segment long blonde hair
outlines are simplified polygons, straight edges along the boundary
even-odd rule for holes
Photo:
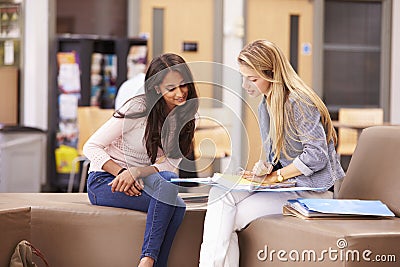
[[[269,138],[272,144],[272,149],[275,153],[274,162],[279,161],[282,151],[287,158],[291,158],[285,145],[285,138],[284,133],[288,134],[289,138],[300,141],[299,136],[303,134],[298,132],[297,137],[293,134],[299,131],[295,124],[293,114],[291,109],[291,105],[285,105],[290,97],[305,104],[304,106],[310,108],[317,108],[320,113],[321,121],[326,133],[326,140],[328,143],[332,140],[336,145],[337,140],[337,136],[328,111],[325,105],[318,95],[309,87],[305,83],[296,73],[283,53],[275,44],[266,40],[257,40],[250,43],[243,48],[238,57],[239,64],[247,66],[254,70],[262,78],[270,82],[270,86],[265,96],[270,112],[270,127]]]

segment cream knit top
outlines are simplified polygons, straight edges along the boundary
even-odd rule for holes
[[[176,172],[182,158],[174,159],[165,157],[164,152],[159,147],[156,162],[152,165],[148,156],[144,141],[144,136],[146,124],[146,117],[136,118],[119,118],[111,117],[108,121],[97,130],[88,140],[84,145],[83,150],[84,155],[90,160],[90,165],[89,172],[98,171],[105,171],[101,168],[107,161],[111,159],[121,166],[126,168],[134,166],[140,167],[147,166],[154,166],[160,171],[169,171]],[[121,108],[121,112],[124,113],[129,110],[144,111],[145,107],[145,101],[144,96],[139,96],[134,98]]]

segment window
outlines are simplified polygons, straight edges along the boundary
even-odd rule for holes
[[[323,76],[324,100],[330,110],[334,112],[340,107],[361,106],[380,107],[381,51],[381,39],[382,5],[381,1],[351,1],[327,0],[325,3],[324,50],[324,72]]]

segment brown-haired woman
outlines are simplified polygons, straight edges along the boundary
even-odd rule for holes
[[[183,58],[176,54],[168,53],[154,58],[147,68],[145,86],[145,94],[134,97],[125,103],[123,107],[115,112],[114,116],[95,132],[86,143],[83,150],[86,157],[91,161],[88,182],[88,193],[90,201],[94,205],[117,207],[147,212],[146,227],[139,266],[167,266],[168,256],[175,234],[183,219],[185,211],[185,204],[178,196],[178,189],[168,181],[172,178],[176,177],[177,167],[182,158],[190,152],[195,126],[195,115],[198,109],[198,103],[197,94],[191,71]]]

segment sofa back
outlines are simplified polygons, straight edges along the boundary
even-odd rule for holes
[[[338,198],[374,199],[383,201],[399,218],[400,214],[400,126],[376,126],[364,129],[360,136],[356,149],[352,157],[344,180],[338,194]]]

